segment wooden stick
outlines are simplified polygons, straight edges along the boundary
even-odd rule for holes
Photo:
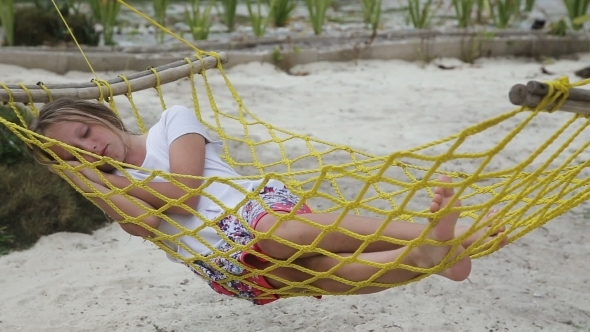
[[[525,106],[533,108],[537,106],[550,90],[546,83],[535,81],[529,81],[527,85],[517,84],[512,87],[509,93],[509,99],[512,104],[519,106]],[[569,89],[569,96],[560,108],[559,110],[569,112],[586,115],[590,115],[590,90],[575,88]],[[552,109],[556,104],[552,104],[547,107],[547,109]]]
[[[568,100],[573,100],[577,101],[590,102],[590,90],[578,88],[571,88],[569,91]],[[529,81],[527,84],[527,88],[530,93],[537,95],[544,96],[548,93],[549,89],[548,84],[536,81]]]
[[[100,98],[102,89],[102,95],[106,97],[111,96],[109,89],[101,84],[100,88],[95,84],[91,82],[89,83],[61,84],[43,84],[49,90],[53,99],[66,98],[90,100]],[[31,98],[28,96],[26,91],[18,85],[7,85],[9,92],[0,86],[0,102],[9,102],[11,93],[14,102],[30,103],[31,99],[33,103],[46,103],[50,101],[50,98],[45,90],[39,85],[25,85],[31,94]],[[186,60],[182,60],[154,68],[158,74],[161,85],[175,81],[189,76],[191,70],[191,66]],[[130,88],[133,92],[155,87],[157,83],[157,76],[150,70],[143,71],[126,76],[129,82]],[[203,65],[199,59],[192,60],[192,70],[195,75],[204,70],[215,68],[218,64],[217,58],[212,56],[207,56],[202,59]],[[128,93],[129,87],[125,81],[118,76],[117,78],[107,81],[112,91],[112,97]],[[225,52],[219,52],[219,57],[222,63],[227,63],[228,57]]]

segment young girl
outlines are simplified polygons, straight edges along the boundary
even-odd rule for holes
[[[129,132],[118,117],[109,108],[98,103],[65,99],[59,99],[44,106],[29,126],[32,131],[87,152],[146,169],[203,177],[240,177],[237,173],[219,157],[218,150],[221,143],[210,138],[192,110],[181,106],[173,106],[162,113],[159,121],[145,135],[136,135]],[[192,270],[207,281],[212,288],[220,293],[247,299],[256,304],[270,303],[281,297],[272,291],[286,285],[278,280],[293,282],[304,282],[314,277],[300,269],[284,267],[271,268],[272,263],[257,256],[285,260],[296,254],[297,250],[285,244],[280,239],[299,245],[310,245],[320,234],[321,230],[298,220],[281,221],[277,226],[277,216],[268,213],[258,200],[250,200],[237,211],[257,232],[266,233],[272,230],[273,237],[258,240],[251,248],[261,255],[238,250],[230,256],[255,271],[269,268],[264,276],[254,276],[246,279],[258,288],[237,280],[227,281],[227,275],[242,275],[249,272],[225,258],[214,258],[206,262],[197,260]],[[182,257],[193,257],[195,252],[204,256],[212,254],[211,248],[225,252],[253,241],[254,235],[232,215],[219,220],[218,228],[206,227],[197,233],[203,241],[185,235],[178,240],[184,245],[166,244]],[[170,199],[184,202],[164,209],[165,214],[184,227],[193,230],[203,225],[203,221],[195,216],[194,210],[212,220],[225,212],[207,196],[186,196],[186,191],[160,178],[156,178],[147,185],[156,192]],[[91,198],[113,219],[121,222],[123,218],[112,206],[132,217],[142,216],[148,208],[161,209],[166,202],[146,189],[135,188],[127,191],[140,205],[121,195],[114,194],[103,198]],[[234,181],[247,192],[258,190],[260,199],[273,211],[287,214],[301,201],[282,183],[274,179],[260,187],[261,181]],[[111,165],[105,163],[97,168],[102,176],[92,169],[81,169],[80,173],[89,181],[90,186],[77,175],[68,171],[63,172],[84,192],[110,192],[102,177],[116,187],[125,189],[132,183]],[[451,251],[451,246],[424,244],[410,250],[400,263],[421,268],[431,268],[438,265],[449,253],[455,258],[463,249]],[[333,231],[326,234],[316,247],[343,257],[352,256],[363,242],[342,232]],[[384,240],[370,243],[357,259],[380,264],[393,262],[406,248]],[[467,231],[468,227],[455,227],[459,214],[454,212],[443,216],[429,232],[427,238],[441,242],[452,240]],[[122,222],[121,227],[129,234],[142,237],[152,237],[150,227],[166,234],[177,234],[178,230],[169,223],[156,216],[147,216],[140,221],[148,227]],[[425,229],[426,225],[391,220],[382,231],[381,238],[411,240],[420,236]],[[375,234],[382,226],[383,220],[349,214],[340,223],[339,228],[361,235]],[[351,281],[366,281],[381,270],[376,267],[356,262],[343,265],[331,273],[340,278]],[[299,256],[293,263],[311,271],[327,272],[341,261],[312,251]],[[232,208],[245,198],[243,192],[222,183],[214,183],[203,191]],[[471,269],[470,258],[466,256],[439,274],[454,281],[462,281],[469,276]],[[420,274],[400,268],[386,271],[374,282],[393,284],[411,280]],[[299,204],[298,214],[319,225],[332,225],[339,214],[315,214],[306,204]],[[331,278],[320,278],[308,284],[330,293],[348,291],[352,287]],[[452,200],[454,193],[452,188],[435,188],[430,208],[435,213]],[[64,148],[55,145],[50,149],[61,159],[74,166],[81,165],[74,156]],[[191,177],[178,177],[177,180],[189,188],[198,188],[202,181]],[[32,153],[39,161],[47,164],[48,154],[38,148],[33,148]],[[363,287],[354,292],[358,294],[374,293],[386,289],[379,287]],[[464,241],[462,247],[468,247],[483,234],[482,230]],[[150,175],[140,171],[129,169],[129,173],[136,179],[142,180]],[[98,159],[84,153],[84,158],[91,163]],[[498,227],[492,238],[505,230]],[[451,182],[447,176],[438,179],[443,182]],[[218,232],[223,232],[230,241],[225,241]],[[168,255],[171,260],[183,262]]]

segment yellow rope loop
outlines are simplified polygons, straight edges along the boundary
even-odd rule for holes
[[[11,108],[19,120],[22,126],[26,128],[28,124],[14,102],[14,97],[12,92],[5,83],[0,83],[0,86],[8,93],[9,99],[7,103]]]
[[[569,91],[572,86],[569,81],[568,77],[564,76],[556,80],[548,82],[544,82],[548,85],[548,93],[535,108],[535,110],[546,110],[549,112],[553,112],[561,108],[563,104],[567,99],[569,95]],[[549,106],[553,104],[550,108]]]
[[[31,91],[30,91],[24,83],[20,83],[18,84],[27,95],[29,100],[29,102],[24,104],[29,107],[29,108],[36,117],[39,113],[39,111],[35,105]]]
[[[143,120],[140,115],[138,110],[134,102],[133,97],[133,93],[131,84],[127,77],[124,75],[119,75],[118,77],[122,79],[126,84],[127,88],[127,93],[125,93],[125,95],[129,101],[131,105],[132,111],[139,127],[141,133],[143,134],[147,132],[147,129]]]
[[[112,88],[108,82],[107,80],[99,79],[96,78],[92,80],[99,88],[100,92],[100,101],[104,100],[108,102],[112,99],[114,94]],[[104,86],[108,92],[107,96],[104,95],[102,87]]]
[[[109,108],[116,114],[120,117],[120,115],[115,103],[114,97],[114,93],[111,85],[105,80],[95,78],[90,81],[98,87],[99,91],[99,96],[98,101],[101,102],[105,101],[109,104]],[[104,86],[109,94],[105,96],[103,89]]]
[[[195,110],[195,114],[199,120],[201,122],[207,125],[208,125],[206,121],[203,121],[202,117],[202,113],[200,112],[200,108],[199,99],[197,91],[195,82],[194,81],[194,63],[191,58],[185,56],[184,60],[186,61],[190,68],[188,78],[190,83],[192,102],[193,100],[193,107]],[[214,129],[212,128],[210,127],[210,129]]]
[[[0,83],[0,85],[7,93],[9,97],[9,99],[7,103],[12,104],[14,101],[14,97],[12,92],[5,83]]]
[[[43,82],[38,82],[37,85],[39,86],[47,93],[49,101],[52,102],[54,100],[52,95],[50,91],[45,85]]]
[[[91,82],[95,84],[98,88],[99,90],[99,98],[97,99],[99,102],[103,102],[105,100],[104,93],[102,87],[102,81],[99,79],[96,78],[91,80]]]
[[[162,110],[165,110],[166,108],[165,101],[164,103],[164,98],[162,93],[159,74],[155,68],[151,67],[149,67],[148,70],[152,71],[156,77],[156,86],[154,87],[156,90],[158,94],[159,99],[161,104]]]

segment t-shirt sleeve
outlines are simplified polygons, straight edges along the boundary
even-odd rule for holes
[[[162,121],[163,121],[166,140],[168,145],[172,144],[176,139],[186,134],[195,133],[199,134],[205,138],[209,143],[211,140],[207,134],[205,127],[197,118],[193,110],[183,106],[173,106],[166,110],[162,115]]]

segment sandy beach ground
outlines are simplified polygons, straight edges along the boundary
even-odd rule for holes
[[[216,294],[181,265],[169,262],[161,251],[148,242],[129,237],[114,224],[89,235],[59,233],[42,238],[32,249],[0,257],[0,331],[289,331],[544,331],[559,332],[590,331],[590,266],[587,258],[590,253],[587,204],[583,204],[494,254],[475,260],[471,276],[466,282],[456,283],[435,276],[410,285],[367,296],[325,297],[321,300],[302,298],[283,300],[262,307]],[[228,74],[247,107],[263,119],[279,127],[380,155],[426,143],[455,133],[466,127],[513,109],[506,94],[512,85],[530,80],[549,80],[565,75],[576,81],[573,72],[587,65],[590,55],[582,55],[577,60],[558,60],[545,66],[551,75],[541,74],[541,63],[525,59],[482,59],[471,65],[448,59],[440,59],[428,65],[398,61],[361,61],[357,63],[319,63],[298,67],[293,71],[308,72],[308,76],[290,76],[266,64],[251,63],[228,70]],[[560,112],[541,117],[529,136],[519,138],[495,160],[498,165],[518,160],[521,153],[530,152],[531,143],[545,140],[569,115]],[[0,81],[11,83],[56,83],[87,82],[92,76],[87,73],[74,72],[61,76],[46,72],[0,65]],[[160,107],[154,91],[138,94],[135,101],[148,124],[156,121]],[[186,85],[179,83],[164,87],[167,104],[191,105],[191,97]],[[220,108],[234,107],[219,75],[211,74],[210,79]],[[489,135],[505,136],[508,128],[502,124],[490,131]],[[455,165],[458,170],[470,170],[469,162]],[[111,78],[121,73],[100,73],[102,78]],[[132,120],[123,103],[121,107],[128,122]],[[456,67],[451,70],[440,69],[437,64]],[[226,130],[237,133],[239,128],[229,126]],[[468,144],[486,144],[484,139]],[[587,140],[590,134],[584,132],[581,138]]]

